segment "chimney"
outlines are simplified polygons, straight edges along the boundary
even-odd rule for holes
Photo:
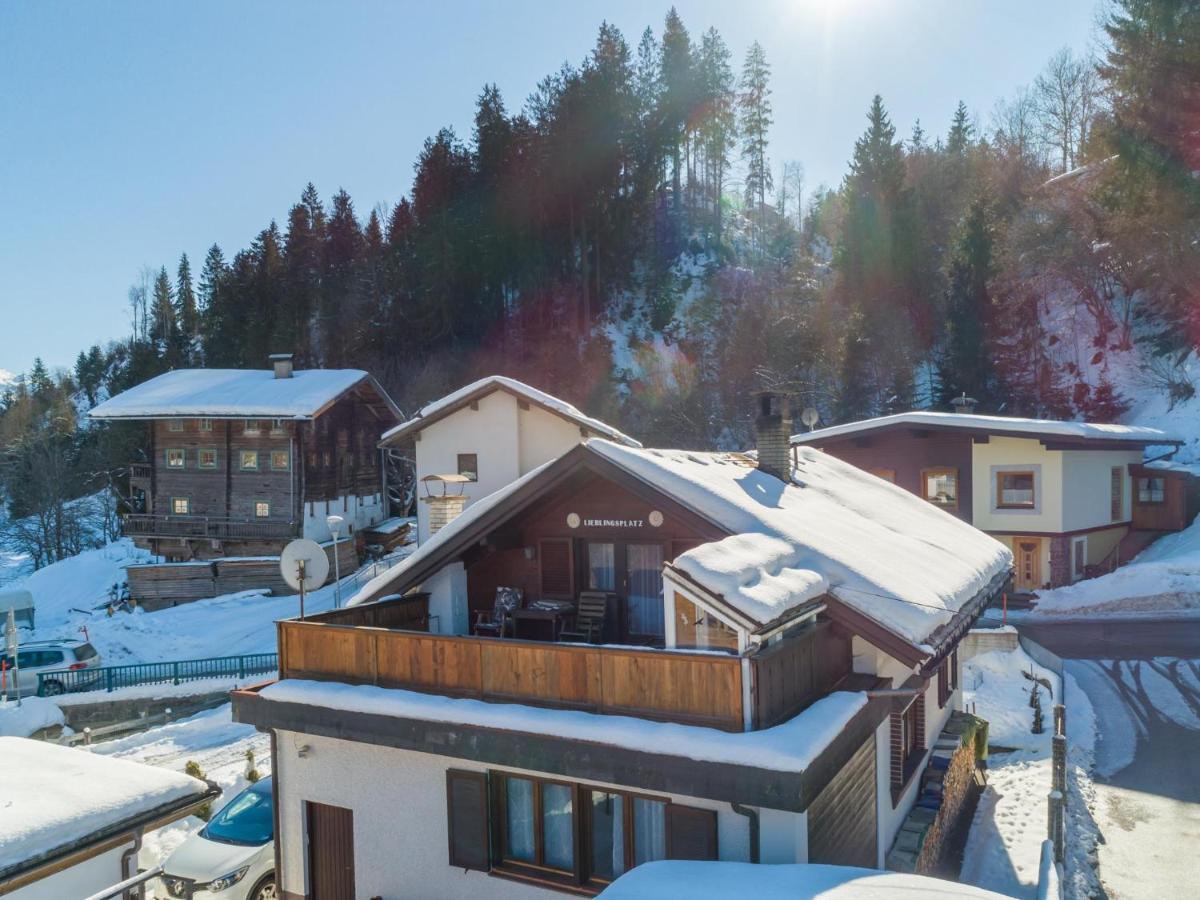
[[[462,492],[465,484],[470,480],[466,477],[456,474],[428,475],[421,479],[427,494],[419,499],[429,505],[429,536],[431,537],[461,514],[470,498]],[[457,487],[457,493],[451,493],[452,487]],[[440,493],[435,489],[440,485]]]
[[[269,361],[273,367],[275,379],[287,379],[293,377],[293,354],[289,353],[270,354]]]
[[[975,398],[967,396],[964,391],[960,397],[956,397],[951,400],[951,405],[956,413],[963,414],[973,414],[978,402]]]
[[[784,481],[791,481],[791,446],[790,441],[792,424],[790,395],[779,391],[765,390],[756,392],[754,396],[757,404],[755,426],[757,440],[758,468]]]

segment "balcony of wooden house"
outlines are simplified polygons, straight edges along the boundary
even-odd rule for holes
[[[852,676],[849,638],[829,622],[812,621],[751,652],[672,649],[429,632],[428,594],[409,595],[278,623],[279,677],[370,685],[487,701],[569,709],[712,727],[727,731],[747,731],[770,727],[787,720]]]
[[[166,515],[143,513],[132,513],[123,516],[121,522],[122,534],[129,537],[225,540],[285,540],[299,536],[301,527],[296,523],[288,522],[191,515]]]

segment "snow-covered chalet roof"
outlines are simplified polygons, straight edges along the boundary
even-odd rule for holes
[[[111,828],[132,827],[139,819],[153,813],[175,814],[214,791],[204,782],[178,772],[27,738],[0,736],[0,812],[4,824],[0,831],[0,882],[61,851],[80,849],[92,836]]]
[[[1162,445],[1179,443],[1178,439],[1158,429],[1141,426],[1023,418],[927,411],[912,411],[832,426],[793,435],[792,444],[812,444],[828,438],[869,432],[900,425],[984,432],[992,434],[1107,442],[1124,441],[1139,445]]]
[[[95,407],[89,414],[93,420],[179,418],[274,418],[311,419],[343,394],[365,381],[369,382],[381,399],[400,417],[392,402],[367,372],[355,369],[335,370],[297,370],[289,378],[276,378],[272,370],[206,369],[179,369],[160,375],[121,393]]]
[[[813,448],[798,448],[793,484],[756,469],[746,456],[738,454],[632,448],[602,439],[590,439],[578,451],[599,456],[729,532],[732,536],[691,549],[675,559],[671,567],[755,623],[764,625],[783,619],[789,612],[827,593],[911,644],[918,647],[1011,566],[1011,552],[994,539],[906,491]],[[397,566],[368,583],[350,603],[360,603],[403,588],[405,574],[436,560],[463,531],[488,516],[499,515],[512,494],[524,490],[557,462],[549,462],[470,507]]]
[[[386,432],[381,441],[385,443],[397,442],[497,390],[502,390],[574,423],[591,433],[630,446],[641,447],[639,442],[602,421],[588,416],[569,403],[517,380],[503,376],[494,375],[480,379],[422,407],[411,419]]]

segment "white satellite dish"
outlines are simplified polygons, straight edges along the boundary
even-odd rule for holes
[[[819,420],[819,414],[816,408],[812,407],[806,407],[801,414],[801,422],[807,427],[812,430]]]
[[[304,619],[304,597],[307,592],[323,586],[329,574],[329,559],[324,549],[314,541],[307,539],[300,539],[290,542],[284,549],[280,558],[280,568],[282,576],[287,584],[300,592],[300,618]]]

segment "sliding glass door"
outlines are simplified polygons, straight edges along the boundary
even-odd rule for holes
[[[663,548],[661,544],[628,543],[626,547],[627,586],[626,591],[626,621],[629,634],[659,637],[664,637],[663,587]]]

